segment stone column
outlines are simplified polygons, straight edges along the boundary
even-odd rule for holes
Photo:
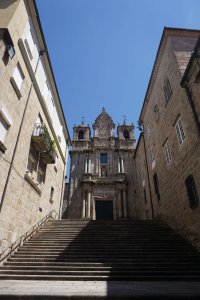
[[[83,202],[82,211],[82,218],[85,218],[86,216],[86,201],[85,196],[86,192],[84,192]]]
[[[85,173],[87,173],[87,158],[86,156],[85,163]]]
[[[121,194],[121,190],[118,190],[118,196],[117,194],[118,204],[118,211],[119,209],[118,213],[120,219],[122,216],[122,203]]]
[[[92,207],[92,219],[95,220],[96,218],[95,204],[95,201],[93,196],[92,204],[93,202]]]
[[[126,192],[127,191],[123,190],[123,215],[125,219],[127,216],[127,205],[126,196]]]
[[[87,218],[90,218],[90,204],[91,200],[90,202],[91,197],[91,193],[89,190],[88,194],[87,205]]]
[[[122,156],[121,160],[121,164],[122,168],[121,169],[122,173],[124,173],[124,160]]]
[[[118,173],[120,173],[120,158],[118,156]]]

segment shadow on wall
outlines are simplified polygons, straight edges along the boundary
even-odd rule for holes
[[[79,188],[78,188],[80,184],[79,180],[80,180],[77,176],[77,175],[79,171],[79,166],[76,165],[72,171],[71,170],[70,180],[68,188],[68,192],[67,190],[65,194],[67,198],[66,203],[66,207],[65,211],[63,211],[62,219],[70,219],[71,216],[73,216],[73,218],[80,218],[82,217],[81,212],[82,214],[82,207],[80,207],[80,205],[82,206],[82,200],[80,203],[80,198],[83,199],[83,197],[82,193],[80,194],[81,189]],[[70,193],[70,188],[73,189],[73,195],[71,190],[71,192]]]
[[[19,1],[17,0],[1,0],[0,3],[0,9],[5,9],[13,4],[14,3]]]

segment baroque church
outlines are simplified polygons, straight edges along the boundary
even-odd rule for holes
[[[117,125],[117,138],[115,135],[115,125],[112,119],[103,107],[101,114],[96,119],[93,125],[93,137],[89,125],[83,124],[73,127],[73,132],[72,149],[70,153],[71,157],[71,163],[69,191],[69,199],[67,211],[67,218],[88,218],[92,220],[107,219],[118,219],[130,217],[131,213],[132,201],[134,201],[133,180],[133,157],[136,145],[134,133],[134,124],[127,125],[125,121],[122,125]]]

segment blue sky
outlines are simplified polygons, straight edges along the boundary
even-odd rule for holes
[[[200,0],[194,0],[117,0],[37,0],[37,4],[43,29],[47,44],[59,91],[68,126],[72,137],[72,126],[81,122],[81,117],[85,116],[85,122],[91,125],[104,106],[116,124],[123,122],[123,115],[127,116],[127,124],[132,122],[136,125],[142,105],[157,50],[164,26],[200,29]],[[138,134],[136,129],[136,138]]]

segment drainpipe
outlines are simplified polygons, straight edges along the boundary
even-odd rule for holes
[[[30,87],[28,95],[25,106],[21,121],[19,129],[16,140],[15,146],[13,152],[12,158],[11,160],[9,169],[5,184],[4,189],[2,195],[0,206],[0,212],[1,212],[4,200],[5,200],[5,196],[7,189],[10,177],[11,172],[12,170],[15,157],[17,148],[18,146],[19,139],[21,134],[24,121],[27,109],[29,102],[32,89],[34,85],[34,82],[31,77],[31,87]],[[39,52],[39,55],[37,63],[35,70],[34,75],[36,75],[37,69],[39,64],[40,58],[45,52],[46,54],[46,50],[43,50]]]
[[[150,181],[149,171],[147,159],[146,148],[146,146],[144,134],[144,124],[139,124],[138,128],[141,132],[141,133],[143,140],[144,149],[145,157],[146,170],[147,170],[148,185],[150,197],[150,201],[152,216],[153,221],[155,218],[154,214],[154,210],[152,196]]]

